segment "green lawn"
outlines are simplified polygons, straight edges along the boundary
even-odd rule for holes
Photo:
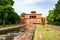
[[[35,28],[34,36],[33,40],[40,40],[39,35],[40,37],[39,32],[41,33],[44,40],[60,40],[60,31],[49,27],[47,28],[46,26],[40,25],[36,25],[36,30]]]
[[[38,27],[36,27],[34,31],[34,35],[33,40],[40,40],[38,35],[38,31],[40,31]]]
[[[0,28],[4,28],[11,27],[22,25],[25,25],[23,24],[13,24],[9,25],[5,25],[5,26],[0,25]]]

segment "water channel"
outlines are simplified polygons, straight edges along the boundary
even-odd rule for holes
[[[30,27],[35,25],[26,25],[24,26],[13,28],[10,29],[10,28],[6,30],[2,30],[2,32],[0,29],[0,40],[14,40],[14,38],[22,34],[24,34],[25,31],[28,30],[29,26]]]
[[[14,40],[15,37],[23,33],[24,33],[24,27],[26,26],[22,26],[22,27],[19,28],[19,27],[11,29],[13,28],[10,29],[2,30],[0,30],[0,40]]]

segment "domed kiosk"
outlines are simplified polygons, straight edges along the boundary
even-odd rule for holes
[[[31,13],[36,13],[36,11],[31,11]]]

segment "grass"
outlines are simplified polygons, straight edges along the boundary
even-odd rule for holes
[[[12,27],[22,25],[24,24],[12,24],[10,25],[4,25],[6,26],[0,25],[0,28],[5,28],[10,27],[14,26]]]
[[[39,37],[38,31],[39,33],[40,31],[42,35],[44,40],[60,40],[60,31],[53,28],[48,27],[48,29],[46,26],[40,25],[36,25],[35,33],[34,36],[34,40],[40,40]]]
[[[40,31],[38,27],[36,27],[34,33],[34,35],[33,40],[41,40],[39,38],[38,31]]]

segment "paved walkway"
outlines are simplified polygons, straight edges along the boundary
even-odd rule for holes
[[[57,30],[60,30],[60,26],[50,25],[46,24],[48,25],[45,26],[53,28]]]
[[[40,31],[40,26],[36,25],[35,32],[34,31],[34,36],[33,40],[44,40],[41,32]]]
[[[32,25],[28,25],[26,26],[27,30],[25,30],[25,32],[21,35],[18,36],[13,39],[16,40],[32,40],[32,38],[35,26],[34,24],[30,24]]]

